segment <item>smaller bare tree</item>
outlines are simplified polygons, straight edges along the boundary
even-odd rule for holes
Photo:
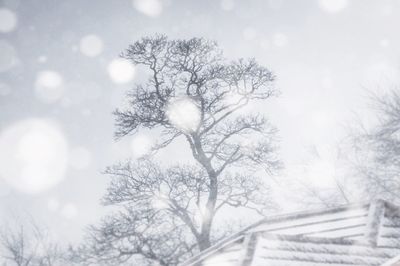
[[[364,186],[366,197],[373,198],[377,197],[400,202],[400,182],[399,178],[400,172],[400,95],[397,87],[385,94],[372,94],[371,98],[372,106],[375,111],[377,122],[371,127],[367,127],[361,124],[355,132],[351,136],[351,141],[354,154],[351,158],[351,162],[356,173],[360,178],[359,182]]]
[[[58,245],[51,241],[47,230],[40,227],[31,219],[30,219],[28,224],[24,224],[19,222],[14,223],[17,224],[11,228],[11,227],[5,224],[0,232],[0,256],[5,264],[5,265],[28,266],[48,266],[65,265],[64,260],[63,253]]]
[[[355,187],[352,179],[347,177],[347,167],[343,164],[345,155],[344,147],[345,143],[337,143],[337,147],[330,150],[329,154],[324,154],[320,152],[317,146],[310,146],[307,153],[303,156],[301,161],[297,164],[292,165],[291,171],[275,182],[277,186],[276,188],[281,190],[286,199],[293,201],[300,208],[331,208],[337,206],[359,201],[358,194],[354,192]]]

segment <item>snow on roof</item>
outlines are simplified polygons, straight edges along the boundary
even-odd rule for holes
[[[381,266],[400,266],[400,255],[388,261],[384,264]]]
[[[382,265],[400,254],[400,208],[383,200],[378,200],[368,204],[348,205],[336,208],[307,212],[301,212],[266,218],[250,226],[204,251],[184,263],[183,266],[262,266],[271,265],[328,266],[349,265],[377,266]]]

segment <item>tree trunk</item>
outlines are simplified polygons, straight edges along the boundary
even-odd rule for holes
[[[209,182],[210,189],[204,213],[202,222],[200,235],[198,243],[200,251],[202,251],[210,247],[211,243],[210,236],[212,224],[214,218],[215,212],[215,207],[218,196],[218,175],[214,169],[210,161],[206,156],[202,148],[201,141],[197,136],[193,136],[195,151],[193,151],[194,156],[197,161],[203,166],[206,171],[209,178]]]

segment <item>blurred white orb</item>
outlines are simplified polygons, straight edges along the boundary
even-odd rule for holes
[[[135,158],[140,158],[150,153],[153,144],[151,139],[148,137],[144,135],[138,135],[134,137],[131,142],[131,146],[132,152]]]
[[[9,70],[13,67],[18,63],[18,59],[16,53],[15,48],[5,40],[0,40],[0,72],[4,72]]]
[[[93,35],[88,35],[82,38],[80,42],[80,49],[81,53],[85,55],[85,56],[92,57],[98,56],[103,50],[103,43],[101,39],[96,35],[91,34]]]
[[[190,99],[185,97],[171,101],[167,107],[166,114],[168,118],[170,123],[180,130],[188,132],[196,130],[201,120],[201,116],[199,108],[194,101]]]
[[[109,75],[114,82],[120,84],[126,83],[132,81],[135,75],[135,69],[133,65],[127,60],[123,59],[114,59],[108,66],[108,71]]]
[[[70,151],[69,162],[70,164],[74,169],[81,170],[86,168],[91,164],[92,160],[92,156],[90,152],[86,148],[82,147],[76,147]]]
[[[150,17],[155,17],[159,16],[162,12],[163,6],[161,0],[133,0],[133,5],[136,10]]]
[[[78,211],[77,207],[74,204],[70,203],[66,203],[61,210],[61,215],[68,219],[73,219],[77,217],[78,215]]]
[[[278,47],[282,47],[288,44],[288,39],[287,35],[286,35],[282,33],[277,33],[273,35],[273,41],[274,45]]]
[[[221,3],[220,4],[222,9],[226,11],[228,11],[233,10],[235,6],[235,2],[232,0],[221,0]]]
[[[17,24],[17,18],[16,14],[12,11],[6,8],[0,8],[0,32],[6,33],[9,32],[13,31],[16,28]]]
[[[35,84],[35,93],[37,98],[46,103],[51,103],[55,102],[61,98],[64,94],[63,79],[61,75],[58,72],[50,70],[45,70],[47,71],[42,71],[38,73]]]
[[[319,0],[319,5],[321,9],[327,12],[332,13],[336,13],[342,10],[348,6],[348,0]]]
[[[68,157],[68,146],[65,138],[62,132],[55,126],[53,122],[41,119],[29,119],[14,124],[2,131],[0,137],[0,176],[9,184],[13,187],[23,192],[30,193],[35,193],[43,191],[55,186],[64,178]]]

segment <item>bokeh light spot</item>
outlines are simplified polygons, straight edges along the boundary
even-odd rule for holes
[[[35,84],[35,93],[37,98],[46,103],[52,103],[57,101],[64,95],[63,78],[58,72],[50,70],[45,70],[47,71],[42,71],[38,73]]]
[[[96,35],[91,34],[93,35],[88,35],[82,38],[80,42],[80,50],[83,55],[90,57],[94,57],[99,55],[103,50],[103,43],[101,39]]]
[[[135,69],[133,65],[128,61],[124,59],[114,59],[108,66],[108,72],[110,77],[115,83],[120,84],[126,83],[132,81],[135,75]]]
[[[140,158],[150,153],[153,143],[151,139],[148,137],[144,135],[138,135],[134,137],[131,142],[131,147],[133,155],[136,158]]]
[[[55,186],[64,178],[68,156],[68,146],[65,138],[63,134],[52,121],[41,119],[31,119],[18,122],[10,126],[0,133],[0,176],[9,184],[13,187],[23,192],[30,193],[35,193],[43,191]]]
[[[150,17],[157,17],[162,13],[163,7],[162,2],[159,0],[133,0],[133,5],[136,10]]]
[[[12,11],[6,8],[0,8],[0,32],[6,33],[15,30],[15,29],[17,25],[17,18],[16,14]]]
[[[188,132],[196,130],[200,122],[201,117],[199,108],[194,101],[190,99],[185,97],[171,101],[168,106],[166,113],[170,123],[180,130]]]

